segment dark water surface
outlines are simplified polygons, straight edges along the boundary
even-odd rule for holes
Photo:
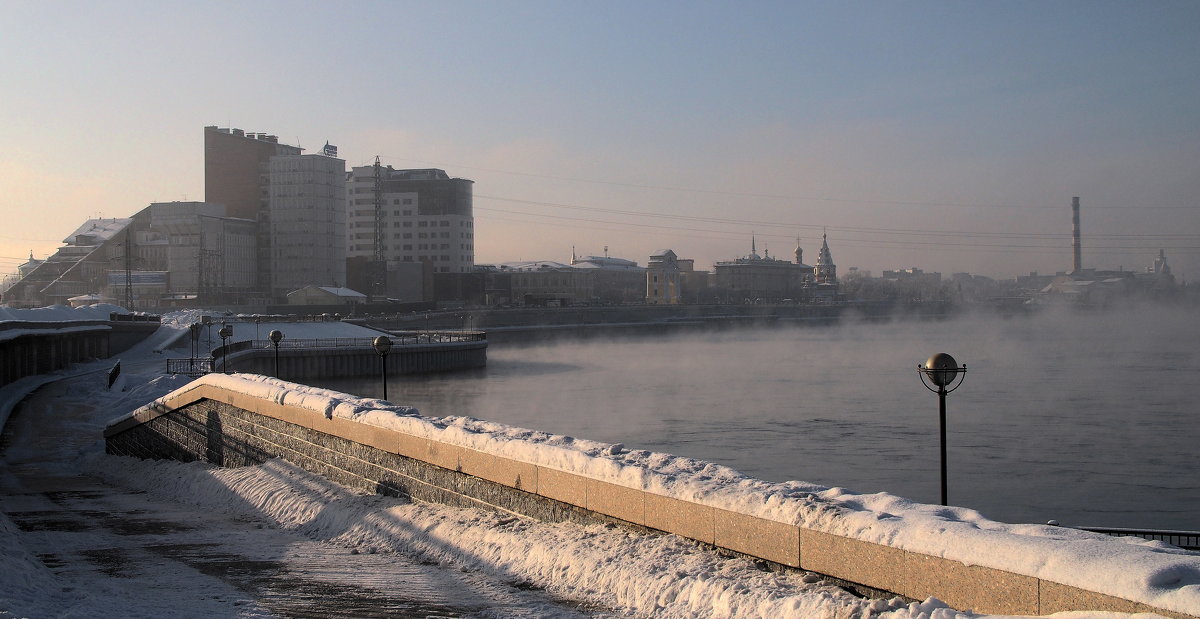
[[[512,425],[714,461],[770,481],[797,479],[864,492],[883,491],[930,503],[939,501],[937,396],[922,387],[915,368],[933,352],[949,352],[969,368],[964,385],[948,397],[949,501],[976,509],[995,520],[1042,523],[1052,518],[1073,525],[1200,529],[1200,320],[1185,310],[1155,308],[1136,311],[1079,314],[1053,313],[1018,319],[984,318],[733,331],[682,336],[491,347],[487,370],[422,377],[394,377],[389,384],[390,400],[417,407],[430,416],[468,415]],[[378,381],[362,380],[326,385],[363,396],[378,396]]]

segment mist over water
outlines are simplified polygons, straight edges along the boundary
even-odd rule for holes
[[[1044,522],[1050,519],[1078,525],[1200,529],[1200,328],[1185,309],[1143,308],[1111,313],[1050,313],[1022,318],[970,317],[945,321],[897,321],[884,324],[846,323],[831,327],[779,328],[603,341],[578,341],[490,348],[487,370],[422,377],[395,377],[389,384],[390,398],[433,416],[467,415],[513,425],[714,461],[771,481],[797,479],[864,492],[883,491],[934,504],[939,500],[937,397],[922,386],[915,368],[934,352],[948,352],[969,368],[964,385],[948,397],[949,502],[977,509],[990,518],[1011,522]],[[377,380],[328,384],[353,394],[378,395]]]

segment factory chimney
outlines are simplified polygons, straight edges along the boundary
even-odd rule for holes
[[[1072,202],[1073,220],[1073,274],[1082,271],[1081,247],[1080,214],[1080,201],[1079,197],[1074,197]]]

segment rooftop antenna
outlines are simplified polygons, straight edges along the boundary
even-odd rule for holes
[[[604,252],[605,258],[608,258],[609,247],[606,245],[604,247]]]

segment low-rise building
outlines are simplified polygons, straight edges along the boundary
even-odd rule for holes
[[[788,301],[799,302],[808,298],[809,290],[816,281],[814,267],[802,263],[802,250],[798,245],[795,251],[795,263],[771,257],[767,251],[760,257],[752,240],[752,250],[749,255],[728,261],[714,263],[714,286],[727,303],[772,303]],[[825,273],[829,277],[835,277],[831,260]]]
[[[107,283],[107,273],[123,264],[126,250],[126,237],[133,222],[132,218],[88,219],[63,241],[64,245],[47,259],[31,266],[20,280],[10,286],[0,298],[4,304],[14,307],[29,308],[57,305],[67,305],[70,298],[92,294],[99,295]]]
[[[573,257],[571,264],[574,268],[592,272],[593,302],[609,304],[640,303],[644,302],[643,288],[646,275],[646,268],[639,266],[635,261],[607,256],[588,256],[580,258]]]
[[[645,276],[645,298],[647,304],[678,304],[682,302],[682,270],[677,256],[673,250],[666,249],[657,251],[650,256]]]
[[[595,298],[595,272],[589,269],[580,269],[564,264],[551,261],[505,262],[498,266],[498,272],[510,275],[511,299],[514,304],[529,306],[560,306],[592,303]]]

